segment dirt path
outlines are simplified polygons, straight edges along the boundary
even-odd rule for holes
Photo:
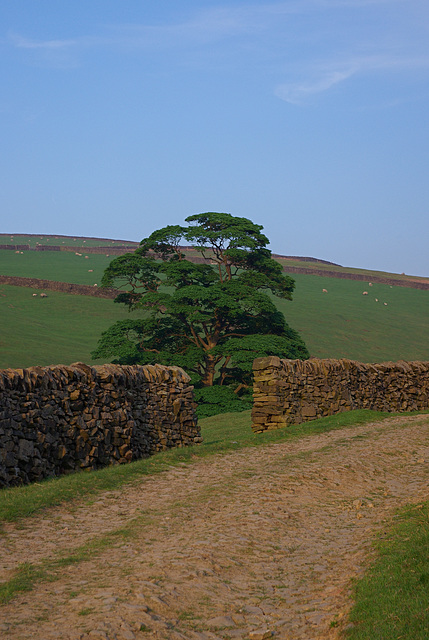
[[[66,556],[86,542],[99,540],[108,533],[126,527],[127,531],[115,537],[104,550],[98,550],[89,560],[58,569],[56,581],[40,583],[36,588],[0,608],[0,635],[1,639],[128,640],[148,638],[160,639],[213,640],[221,638],[305,640],[337,638],[350,605],[350,582],[366,568],[371,557],[371,540],[391,520],[394,508],[429,498],[429,415],[398,418],[285,443],[244,450],[201,461],[141,480],[138,485],[100,495],[94,502],[55,509],[43,517],[29,519],[21,528],[10,524],[1,540],[0,580],[10,579],[19,564]]]

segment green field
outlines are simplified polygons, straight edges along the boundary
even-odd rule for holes
[[[71,295],[59,292],[48,292],[48,297],[44,299],[40,298],[40,290],[12,286],[0,285],[0,368],[19,368],[37,365],[44,366],[55,364],[68,364],[79,361],[90,363],[97,363],[91,360],[90,353],[95,347],[101,332],[108,328],[114,321],[128,317],[128,312],[119,305],[114,304],[112,300],[78,295]],[[33,297],[32,293],[38,293],[37,297]]]
[[[291,274],[297,283],[293,302],[278,300],[278,305],[290,325],[301,333],[313,357],[323,358],[348,358],[368,362],[407,360],[429,360],[429,291],[374,283],[371,287],[365,282],[300,274]],[[48,291],[48,298],[33,297],[37,290],[0,285],[0,368],[60,363],[67,364],[80,360],[91,363],[90,352],[95,348],[101,332],[118,319],[128,317],[128,311],[108,300]],[[102,254],[84,254],[80,256],[72,252],[22,252],[0,250],[0,275],[28,277],[87,285],[100,285],[103,272],[113,257]],[[362,295],[363,291],[369,291],[367,296]]]
[[[277,303],[290,325],[301,333],[312,356],[320,358],[347,358],[368,362],[407,360],[429,360],[429,291],[420,290],[374,283],[370,288],[365,282],[298,274],[291,274],[296,282],[296,288],[292,302],[282,300]],[[368,291],[368,295],[363,295],[363,291]],[[328,293],[323,293],[323,289],[327,289]]]
[[[77,255],[73,252],[45,252],[25,251],[21,253],[4,249],[0,251],[0,275],[33,278],[88,285],[100,284],[104,270],[113,258],[104,254],[87,254]]]

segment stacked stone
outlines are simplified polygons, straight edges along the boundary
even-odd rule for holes
[[[18,250],[23,251],[28,250],[30,249],[29,245],[18,245],[0,244],[0,249],[5,250]]]
[[[281,360],[277,357],[258,358],[253,363],[254,377],[254,403],[252,413],[252,428],[254,432],[260,432],[349,410],[363,408],[375,410],[395,412],[427,409],[429,405],[429,362],[407,362],[367,364],[345,359],[337,360]]]
[[[252,412],[252,428],[254,432],[259,432],[281,428],[287,424],[287,419],[285,409],[285,398],[290,394],[290,384],[282,373],[283,360],[275,356],[255,359],[253,366],[254,383],[253,386],[253,396],[254,402]]]
[[[13,486],[81,469],[95,469],[109,464],[122,463],[148,456],[160,450],[202,442],[197,422],[193,392],[189,376],[178,367],[150,366],[127,366],[107,365],[92,367],[81,363],[69,366],[33,367],[26,369],[8,369],[0,371],[0,486]]]
[[[58,291],[75,295],[87,295],[109,299],[113,299],[118,295],[118,291],[101,287],[100,288],[88,285],[80,285],[72,283],[68,283],[32,278],[0,275],[0,284],[4,284],[14,286],[21,286],[36,289],[40,289],[52,291]]]

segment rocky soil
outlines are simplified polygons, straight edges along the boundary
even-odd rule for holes
[[[352,601],[352,581],[366,570],[373,556],[372,542],[392,521],[396,507],[429,499],[429,416],[396,417],[377,423],[212,457],[141,480],[132,486],[99,495],[94,501],[66,505],[15,525],[7,525],[0,539],[0,580],[9,580],[22,562],[37,564],[69,555],[86,543],[94,543],[91,558],[55,569],[52,582],[43,581],[0,608],[0,637],[5,640],[51,639],[78,640],[173,640],[262,639],[294,640],[333,639],[341,637]],[[112,532],[117,532],[104,547],[99,542]]]

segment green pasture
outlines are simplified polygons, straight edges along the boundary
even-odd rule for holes
[[[18,253],[5,249],[0,251],[0,275],[32,278],[88,285],[100,284],[103,272],[113,258],[109,254],[85,254],[81,251],[82,255],[76,255],[76,252],[45,252],[25,251]]]
[[[288,323],[301,333],[312,356],[320,358],[347,358],[368,362],[407,360],[429,360],[429,291],[373,283],[372,287],[363,282],[316,276],[297,274],[291,274],[297,283],[292,302],[281,300],[277,302],[279,308],[284,314]],[[369,295],[362,295],[365,290]]]
[[[370,296],[362,296],[362,283],[321,277],[296,274],[297,288],[292,302],[282,301],[277,302],[289,324],[300,332],[306,342],[312,356],[322,358],[348,358],[368,362],[407,360],[429,360],[429,292],[385,285],[373,285]],[[91,363],[90,353],[95,347],[101,333],[117,320],[129,317],[126,309],[111,300],[49,291],[47,299],[40,298],[40,290],[0,285],[0,368],[55,364],[68,364],[79,360]],[[328,294],[322,293],[322,288],[328,288]]]
[[[313,356],[321,358],[348,358],[368,362],[407,360],[429,360],[429,291],[365,282],[300,274],[291,274],[297,283],[293,301],[277,300],[278,306],[284,314],[288,323],[300,332]],[[40,291],[2,285],[0,291],[0,368],[60,363],[67,364],[80,360],[91,362],[90,353],[96,346],[100,334],[118,319],[128,317],[127,311],[112,301],[47,291],[48,298],[40,299]],[[104,270],[113,257],[102,254],[87,254],[77,255],[73,252],[17,252],[0,249],[0,274],[99,286]],[[368,296],[361,295],[368,290]]]
[[[40,290],[13,286],[0,285],[0,368],[19,368],[37,365],[44,366],[55,364],[68,364],[79,361],[92,363],[90,353],[96,346],[100,333],[116,321],[128,317],[128,312],[119,305],[114,304],[112,300],[50,291],[47,298],[40,298]]]

